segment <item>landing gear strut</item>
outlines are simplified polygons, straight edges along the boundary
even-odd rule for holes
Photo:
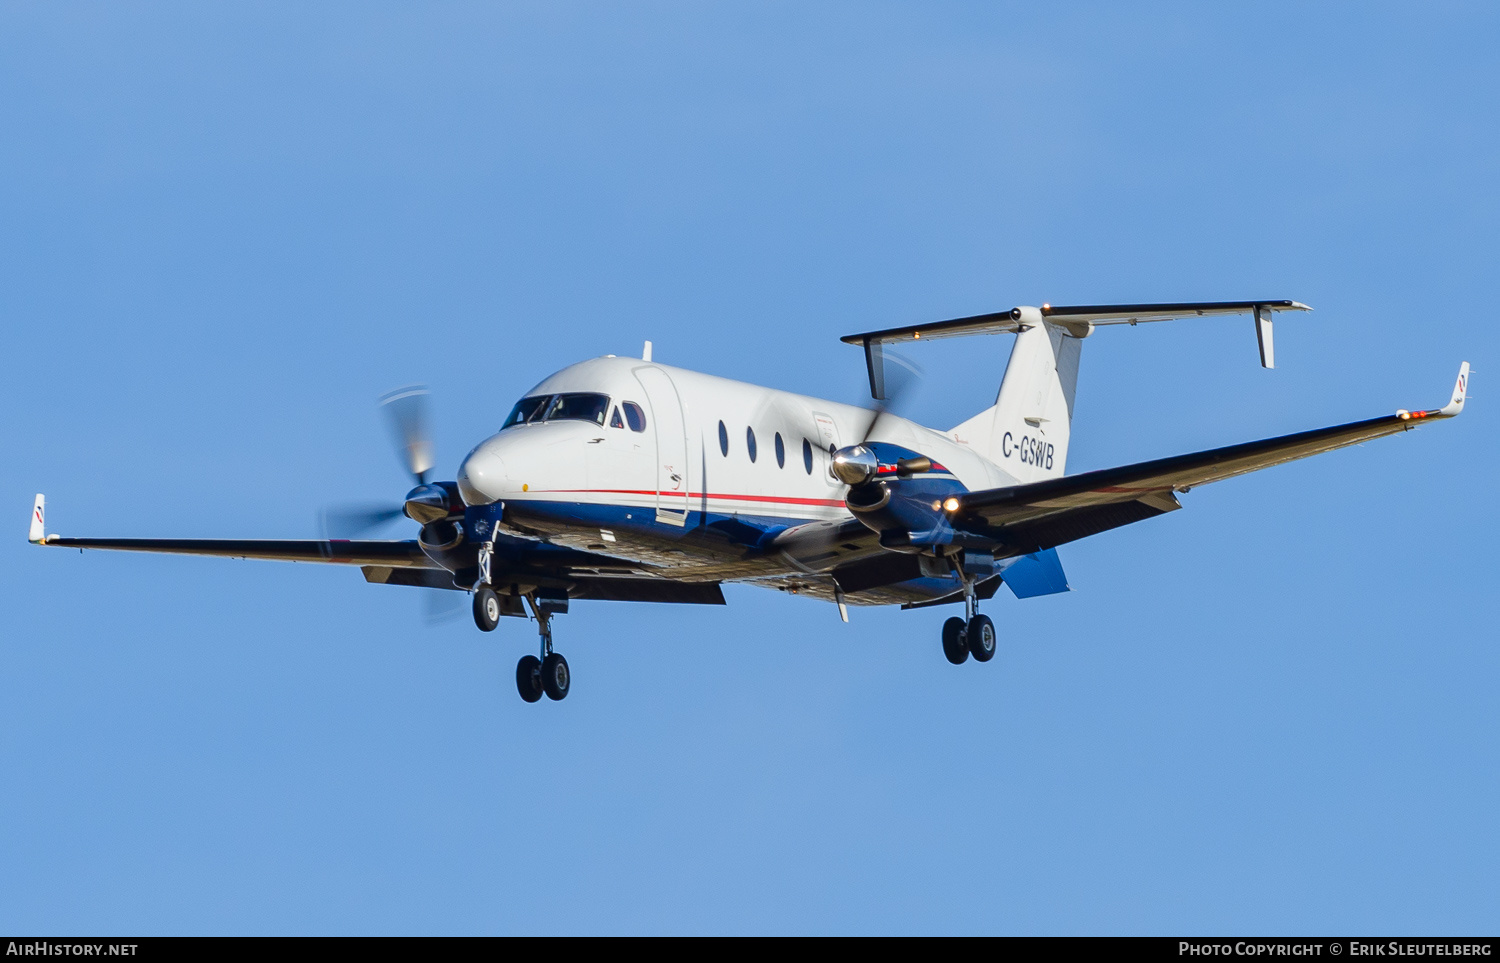
[[[537,621],[540,640],[541,657],[529,655],[522,657],[517,666],[517,686],[522,699],[528,702],[537,702],[543,694],[556,701],[564,699],[570,690],[570,671],[566,660],[561,654],[553,651],[552,643],[551,620],[554,613],[567,611],[567,598],[543,598],[539,601],[532,595],[526,595],[526,601]]]
[[[942,644],[945,657],[953,664],[963,664],[971,654],[977,662],[989,662],[996,652],[996,632],[991,619],[979,613],[975,579],[959,570],[964,585],[966,618],[952,617],[945,622],[942,631]]]
[[[569,692],[571,678],[568,664],[562,655],[553,651],[551,620],[554,614],[567,613],[569,599],[564,591],[539,589],[523,596],[537,622],[540,639],[540,656],[528,655],[521,657],[516,668],[516,685],[521,698],[528,703],[538,702],[544,694],[555,701],[563,700]],[[494,631],[501,617],[504,606],[491,584],[493,541],[487,540],[481,544],[478,556],[478,576],[473,595],[473,612],[476,625],[484,632]]]
[[[494,541],[488,540],[481,544],[478,556],[478,577],[473,594],[473,614],[476,625],[481,631],[488,632],[495,630],[501,616],[501,605],[498,595],[491,586],[491,563]]]

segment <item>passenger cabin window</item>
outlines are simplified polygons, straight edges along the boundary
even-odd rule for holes
[[[803,458],[805,467],[807,474],[811,475],[813,470],[813,455],[811,443],[808,439],[804,438],[803,447]]]
[[[545,395],[524,398],[517,403],[502,426],[502,430],[516,425],[525,423],[536,417],[551,396]]]
[[[513,409],[501,430],[518,424],[573,420],[586,421],[600,426],[604,425],[609,406],[608,395],[589,393],[565,393],[563,394],[536,396],[522,399]]]
[[[746,436],[749,460],[753,463],[756,461],[758,450],[755,435],[752,427],[747,427]]]
[[[777,463],[779,468],[784,468],[785,464],[785,448],[782,437],[779,432],[774,435],[774,447]]]
[[[630,429],[635,432],[644,432],[647,424],[644,412],[640,405],[626,400],[623,404],[625,417]]]
[[[726,427],[722,419],[718,424],[718,436],[722,454],[727,458],[729,446],[729,441]]]
[[[621,416],[619,407],[617,405],[612,412],[610,422],[610,427],[623,429],[625,427]]]

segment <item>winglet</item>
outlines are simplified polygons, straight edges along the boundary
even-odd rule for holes
[[[1470,371],[1469,362],[1462,362],[1455,384],[1451,401],[1436,413],[1440,417],[1452,417],[1458,415],[1463,409],[1466,399],[1467,383]]]
[[[28,535],[28,540],[34,544],[44,544],[46,539],[44,523],[45,499],[43,494],[38,493],[35,497],[34,507],[32,513]]]
[[[1456,380],[1451,401],[1441,409],[1407,411],[1399,408],[1395,414],[1402,420],[1451,418],[1461,413],[1465,404],[1468,378],[1470,371],[1469,362],[1463,362]]]

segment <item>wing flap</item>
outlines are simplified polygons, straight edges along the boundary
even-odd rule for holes
[[[573,598],[587,600],[630,601],[664,603],[724,605],[726,602],[719,582],[682,582],[664,579],[603,577],[589,578],[576,578],[576,587],[568,593]]]

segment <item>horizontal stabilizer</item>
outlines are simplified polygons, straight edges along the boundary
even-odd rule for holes
[[[849,335],[840,339],[846,343],[860,345],[870,342],[883,344],[985,334],[1014,333],[1024,325],[1043,320],[1067,326],[1134,324],[1200,317],[1254,314],[1259,309],[1266,314],[1284,311],[1311,311],[1310,307],[1298,301],[1278,300],[1139,304],[1018,307],[1006,311]]]
[[[1045,322],[1062,329],[1077,338],[1087,337],[1096,326],[1145,323],[1210,316],[1254,315],[1261,362],[1264,367],[1274,367],[1271,320],[1274,313],[1285,311],[1310,311],[1311,307],[1296,301],[1281,298],[1253,301],[1183,302],[1110,305],[1065,305],[1019,306],[1006,311],[847,335],[842,342],[864,346],[872,393],[876,398],[884,397],[882,344],[988,334],[1016,333]]]

